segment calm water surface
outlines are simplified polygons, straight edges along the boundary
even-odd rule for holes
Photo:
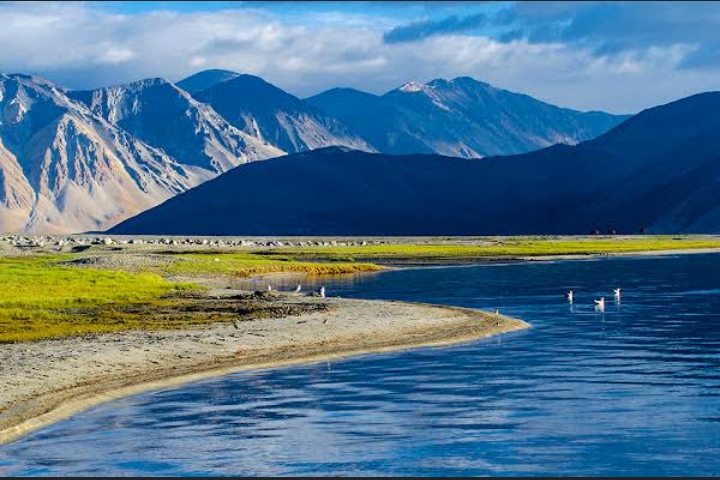
[[[422,349],[277,370],[238,374],[102,405],[0,448],[0,474],[31,475],[536,475],[715,475],[720,473],[720,255],[695,255],[680,257],[617,259],[403,270],[327,284],[329,294],[350,297],[409,300],[494,310],[532,322],[532,329],[459,346]],[[606,312],[595,312],[592,299],[606,295]],[[569,288],[576,292],[575,306],[570,306],[561,294]],[[612,287],[623,287],[621,303],[613,301]]]

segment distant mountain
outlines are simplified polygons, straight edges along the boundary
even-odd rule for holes
[[[428,155],[393,156],[330,148],[244,165],[113,228],[112,233],[142,234],[263,235],[484,235],[507,234],[584,234],[597,229],[603,232],[634,233],[643,228],[652,233],[703,232],[720,234],[720,93],[713,91],[644,111],[596,139],[575,146],[559,145],[517,156],[487,158],[483,161]]]
[[[0,74],[0,232],[63,233],[104,229],[216,176],[220,172],[251,157],[275,156],[278,151],[227,127],[205,106],[200,106],[185,95],[165,95],[172,89],[157,81],[131,92],[123,87],[77,96],[86,98],[97,114],[72,94],[46,80],[30,76]],[[167,121],[180,130],[179,150],[174,152],[167,141],[172,133],[162,123]],[[159,144],[161,148],[149,144],[125,130],[120,124]],[[187,138],[193,125],[200,129],[200,143]],[[163,89],[160,103],[148,100],[155,87]],[[166,107],[175,115],[188,116],[186,120],[156,114]],[[234,160],[228,155],[236,151],[239,156]],[[173,157],[169,150],[181,157],[182,161]],[[199,156],[190,155],[194,147]]]
[[[241,74],[227,70],[213,69],[199,72],[176,83],[178,87],[187,92],[192,94],[200,92],[217,84],[237,77]]]
[[[398,154],[421,153],[434,153],[471,158],[522,153],[561,143],[572,145],[595,137],[609,130],[629,117],[597,112],[581,112],[554,106],[525,95],[506,91],[468,77],[461,77],[450,81],[438,79],[425,84],[411,82],[382,96],[377,96],[356,90],[336,88],[307,99],[307,102],[338,118],[368,141],[380,152]]]
[[[180,163],[200,167],[219,174],[244,162],[275,157],[285,153],[263,141],[235,128],[210,107],[195,100],[187,93],[176,86],[162,79],[149,79],[128,84],[91,91],[68,92],[69,96],[86,104],[94,114],[100,116],[152,146],[161,149]]]
[[[261,138],[280,149],[289,152],[305,151],[335,145],[370,151],[375,151],[367,142],[349,129],[340,121],[326,114],[321,110],[293,96],[255,76],[238,74],[236,77],[217,83],[202,91],[192,93],[196,99],[210,105],[232,125],[253,136]],[[178,83],[187,84],[193,77]]]
[[[182,166],[169,157],[92,114],[87,108],[67,97],[64,92],[45,80],[28,76],[2,74],[0,81],[0,230],[7,232],[64,232],[103,228],[152,206],[209,178],[204,171]]]

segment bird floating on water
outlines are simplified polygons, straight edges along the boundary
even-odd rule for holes
[[[605,306],[605,298],[603,297],[602,296],[600,300],[594,300],[595,305],[597,310],[604,310]]]
[[[574,298],[574,295],[572,290],[569,290],[565,295],[568,300],[568,301],[572,303]]]
[[[619,298],[621,295],[621,289],[619,288],[615,288],[617,289],[613,289],[614,295],[614,296]]]
[[[298,284],[295,290],[295,292],[300,292],[301,290],[301,284]]]

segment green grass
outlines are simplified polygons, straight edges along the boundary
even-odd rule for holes
[[[87,333],[110,332],[137,329],[164,329],[225,319],[232,313],[212,311],[181,293],[186,290],[201,288],[187,283],[175,283],[162,277],[168,275],[245,277],[275,272],[297,272],[312,275],[343,274],[381,270],[375,262],[427,261],[440,262],[467,261],[506,257],[637,252],[683,249],[720,248],[720,240],[694,237],[626,237],[607,237],[569,238],[533,237],[485,238],[486,245],[463,245],[443,243],[410,245],[370,245],[359,247],[327,247],[268,249],[241,253],[230,251],[179,253],[164,252],[177,260],[169,265],[149,266],[149,273],[135,273],[65,266],[59,263],[76,257],[70,255],[6,257],[0,259],[0,343],[64,337]]]
[[[136,273],[67,266],[60,263],[77,257],[73,255],[28,256],[0,258],[0,343],[59,338],[90,333],[99,333],[141,329],[171,329],[187,325],[227,320],[227,315],[200,308],[196,300],[189,300],[178,294],[185,290],[202,288],[189,284],[169,281],[161,276],[174,274],[201,275],[247,276],[276,272],[301,272],[311,275],[338,274],[377,270],[382,267],[360,263],[336,263],[295,262],[286,257],[272,258],[260,255],[225,253],[173,255],[177,261],[169,266],[151,267],[152,272]],[[243,316],[250,318],[255,314],[246,312]]]
[[[486,239],[490,244],[480,245],[421,244],[417,245],[371,245],[359,247],[321,247],[276,249],[257,252],[270,258],[277,256],[290,256],[298,260],[332,260],[355,261],[402,260],[432,260],[479,259],[491,257],[542,256],[555,255],[648,252],[663,250],[710,248],[720,248],[720,240],[700,240],[691,238],[663,236],[659,237],[613,238],[594,238],[566,240],[515,237],[503,239]]]
[[[201,253],[194,253],[174,254],[175,262],[163,269],[165,273],[173,275],[219,275],[241,277],[272,273],[291,272],[304,273],[308,275],[328,275],[375,271],[380,270],[379,266],[368,263],[344,262],[310,262],[296,261],[292,256],[284,255],[275,255],[271,257],[262,254],[246,253],[212,252],[205,252]]]
[[[147,273],[134,274],[130,273],[58,266],[59,257],[40,257],[0,258],[0,342],[23,341],[62,337],[84,333],[96,333],[131,329],[144,326],[143,316],[123,313],[122,307],[130,305],[151,305],[172,301],[162,298],[173,292],[195,288],[190,285],[170,282],[155,274]],[[171,322],[166,325],[153,325],[154,329],[170,326]]]

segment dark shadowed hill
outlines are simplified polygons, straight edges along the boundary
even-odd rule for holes
[[[241,166],[115,227],[111,232],[120,234],[277,235],[450,235],[586,233],[595,229],[632,233],[645,226],[650,233],[673,232],[720,232],[720,92],[697,95],[645,111],[598,138],[575,146],[558,145],[523,155],[474,160],[430,155],[393,156],[329,148]]]

